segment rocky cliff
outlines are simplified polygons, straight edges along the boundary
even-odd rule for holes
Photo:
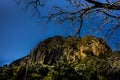
[[[58,36],[50,38],[49,38],[40,43],[31,51],[29,55],[26,56],[11,63],[11,64],[0,69],[0,80],[10,79],[13,80],[34,80],[32,79],[39,80],[41,79],[46,80],[90,80],[102,80],[107,79],[116,80],[120,79],[120,57],[119,52],[112,52],[112,51],[109,46],[105,43],[105,41],[99,38],[95,38],[94,36],[86,36],[82,38],[70,37],[65,38]]]

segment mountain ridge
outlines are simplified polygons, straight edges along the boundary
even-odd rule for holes
[[[54,36],[56,37],[49,38],[39,43],[33,50],[33,51],[30,52],[30,54],[20,59],[21,61],[27,61],[25,60],[29,59],[29,62],[39,62],[45,64],[52,64],[52,63],[48,61],[54,59],[57,57],[59,58],[60,55],[64,55],[62,54],[63,52],[65,56],[66,55],[67,57],[67,54],[65,53],[69,53],[64,50],[69,51],[66,49],[72,49],[72,51],[68,52],[70,53],[74,53],[75,52],[76,54],[77,57],[78,55],[80,60],[80,55],[83,55],[84,58],[85,54],[83,52],[84,50],[84,52],[89,50],[93,47],[90,46],[92,46],[99,50],[100,49],[96,47],[100,46],[101,49],[103,48],[103,51],[105,48],[107,52],[108,49],[111,53],[112,51],[108,45],[107,47],[107,45],[103,40],[99,38],[95,38],[94,36],[86,36],[82,38],[72,37],[62,38],[64,37],[58,36]],[[91,51],[93,50],[89,51],[94,54],[92,55],[99,56],[100,53],[104,53],[106,51],[101,52],[101,50],[100,51],[96,52],[98,51]],[[54,57],[50,59],[49,59],[53,54]],[[91,44],[94,44],[95,42],[95,45],[88,46]],[[87,44],[87,49],[84,49],[86,48],[85,44],[86,46]],[[10,65],[14,64],[15,63],[11,63]],[[80,50],[80,49],[84,48],[83,50]],[[43,60],[44,57],[46,61]],[[19,60],[19,59],[17,60],[18,62]],[[80,46],[83,45],[85,46]],[[81,51],[80,53],[78,52]],[[60,53],[58,52],[62,52]],[[54,60],[53,62],[55,62]],[[90,41],[91,40],[93,41]],[[102,44],[104,45],[101,45]],[[75,51],[76,50],[76,53]]]
[[[73,37],[69,37],[65,38],[60,36],[54,36],[56,37],[49,38],[39,43],[38,44],[30,53],[24,57],[17,60],[11,63],[11,64],[0,69],[0,80],[4,80],[8,79],[15,80],[34,80],[32,79],[41,80],[74,80],[72,79],[79,80],[108,80],[106,79],[112,80],[116,80],[120,79],[120,56],[119,52],[112,52],[112,51],[105,41],[99,38],[97,38],[93,36],[86,36],[82,38]]]

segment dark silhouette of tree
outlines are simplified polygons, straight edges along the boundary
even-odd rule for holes
[[[67,23],[71,23],[69,24],[75,27],[73,28],[77,28],[74,35],[80,37],[81,35],[82,28],[84,28],[86,26],[91,29],[92,33],[95,32],[100,33],[104,33],[104,37],[109,39],[114,33],[118,33],[119,34],[118,32],[120,28],[120,1],[118,0],[16,0],[17,4],[23,6],[25,10],[30,11],[32,10],[32,15],[35,16],[35,15],[39,16],[39,19],[46,22],[47,23],[53,20],[59,23],[63,24],[67,22]],[[46,13],[47,11],[48,13],[43,14],[43,10],[46,9]],[[59,6],[58,4],[59,2]]]

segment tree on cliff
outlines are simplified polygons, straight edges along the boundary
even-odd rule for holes
[[[47,23],[51,21],[55,21],[61,24],[66,24],[66,23],[70,24],[71,27],[75,29],[75,36],[81,36],[82,28],[83,30],[86,26],[88,30],[91,34],[98,34],[98,35],[102,33],[102,37],[103,36],[106,38],[111,38],[111,36],[115,37],[119,36],[120,26],[120,1],[118,0],[16,0],[17,4],[21,6],[21,7],[23,6],[25,10],[32,13],[33,16],[38,16],[39,20],[41,21],[45,21]],[[118,38],[117,44],[119,44],[120,44],[119,40]],[[119,45],[118,46],[119,49]]]

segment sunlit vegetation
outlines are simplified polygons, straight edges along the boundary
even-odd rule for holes
[[[96,38],[92,36],[88,36],[83,38],[82,39],[70,37],[66,38],[56,37],[48,39],[38,44],[38,45],[29,55],[25,57],[15,61],[9,65],[5,65],[5,66],[0,68],[0,80],[119,80],[120,78],[120,52],[112,52],[111,50],[103,40],[101,39]],[[83,50],[80,48],[78,48],[84,45]],[[103,49],[104,46],[105,52],[104,50],[100,51],[98,50],[101,49]],[[99,55],[94,54],[98,51]],[[85,57],[80,55],[83,54],[87,56]],[[98,47],[97,47],[93,45],[97,45]],[[39,51],[43,51],[43,53],[41,52]],[[47,62],[44,61],[47,60]],[[87,46],[87,50],[86,48]],[[42,57],[41,55],[42,53]]]

